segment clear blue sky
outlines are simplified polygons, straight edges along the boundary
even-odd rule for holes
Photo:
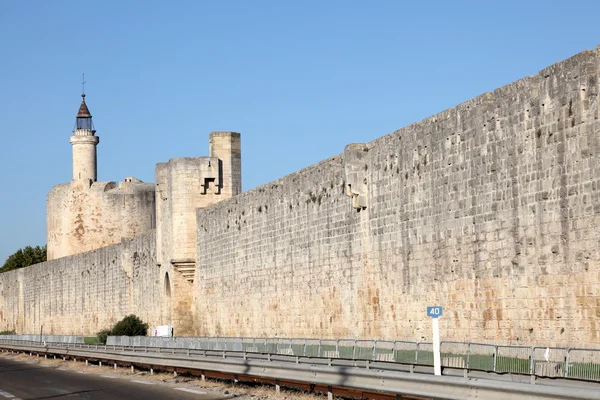
[[[598,20],[600,1],[388,1],[76,1],[0,1],[0,224],[0,264],[19,247],[45,244],[45,197],[52,186],[71,179],[71,147],[69,142],[80,101],[81,73],[85,73],[87,98],[100,141],[98,149],[99,181],[121,180],[130,175],[153,183],[155,164],[175,157],[208,155],[208,133],[217,130],[230,130],[242,133],[243,190],[250,189],[342,152],[347,143],[368,141],[538,71],[547,66],[600,44]]]

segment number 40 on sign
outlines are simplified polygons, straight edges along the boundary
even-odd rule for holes
[[[427,316],[434,318],[438,318],[438,317],[442,316],[443,310],[441,306],[430,306],[432,307],[427,307]]]

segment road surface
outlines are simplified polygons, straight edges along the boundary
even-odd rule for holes
[[[100,372],[91,374],[88,369],[83,362],[79,370],[42,366],[33,361],[29,362],[17,360],[5,353],[0,356],[0,400],[84,399],[89,400],[114,400],[118,399],[137,400],[157,399],[164,400],[178,399],[185,400],[212,400],[231,399],[231,395],[227,396],[208,394],[201,389],[191,388],[185,385],[175,386],[133,375],[120,375]]]

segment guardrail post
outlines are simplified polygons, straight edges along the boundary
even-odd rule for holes
[[[419,346],[421,344],[418,342],[416,343],[415,358],[415,364],[418,364]]]
[[[376,359],[376,350],[378,341],[376,340],[375,339],[374,343],[372,355],[372,360],[375,361]]]
[[[493,371],[496,372],[497,358],[498,346],[494,346],[493,363]]]
[[[304,339],[303,352],[303,356],[306,357],[306,355],[307,341],[308,340]]]
[[[569,363],[570,353],[571,349],[569,348],[570,349],[566,349],[565,364],[565,377],[568,377],[569,367]]]
[[[321,339],[319,339],[319,343],[317,357],[321,357],[321,348],[322,344],[321,343]]]
[[[356,354],[357,340],[354,340],[353,350],[353,354],[352,359],[355,360],[356,358],[355,356]],[[337,352],[339,358],[339,351],[338,353]]]
[[[471,343],[467,343],[467,347],[466,362],[465,379],[468,375],[470,364],[470,353]]]
[[[335,353],[339,358],[339,340],[340,339],[336,340],[336,344]]]
[[[530,350],[529,359],[529,371],[530,375],[535,373],[534,358],[534,354],[535,348],[531,348]]]

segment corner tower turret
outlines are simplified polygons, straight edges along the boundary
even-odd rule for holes
[[[219,168],[221,176],[219,187],[220,193],[227,198],[238,195],[242,192],[241,171],[241,144],[240,133],[234,132],[211,132],[209,140],[209,145],[210,157],[214,157],[219,159]]]
[[[95,136],[95,130],[93,124],[91,115],[85,101],[85,94],[82,94],[82,101],[76,119],[76,125],[73,131],[74,135],[69,139],[72,145],[73,155],[73,180],[87,180],[90,184],[97,181],[97,169],[96,146],[99,142],[99,137]]]

